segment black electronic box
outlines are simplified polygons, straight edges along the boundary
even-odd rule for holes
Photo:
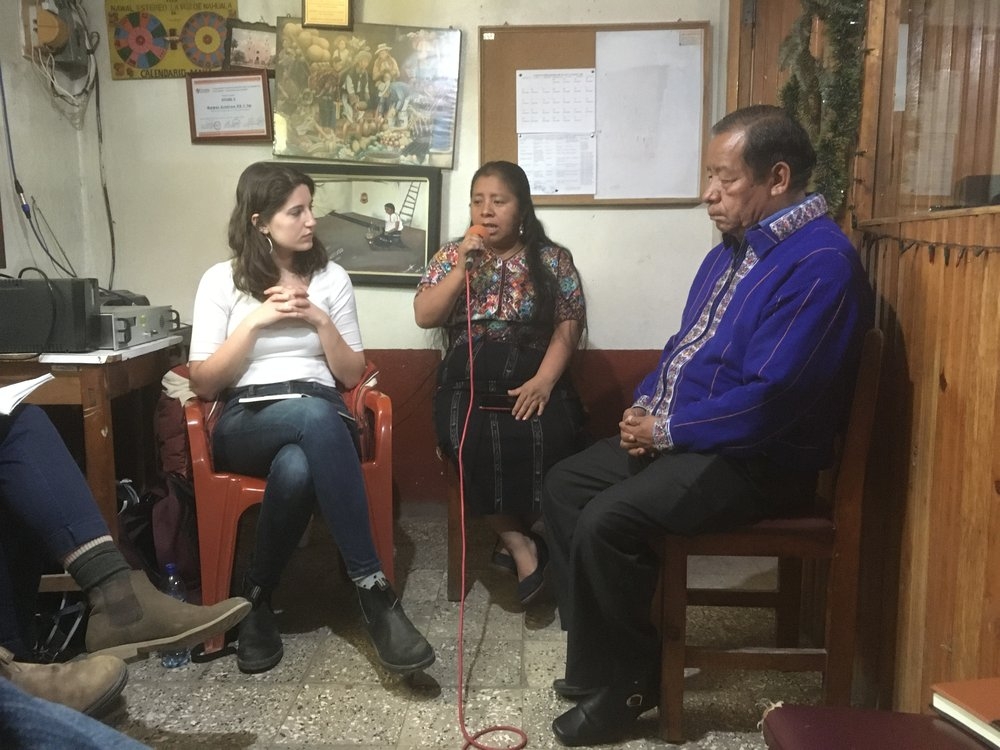
[[[20,278],[16,279],[0,278],[0,353],[84,352],[100,348],[101,323],[97,278],[52,279]]]

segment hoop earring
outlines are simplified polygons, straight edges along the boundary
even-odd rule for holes
[[[262,233],[268,243],[269,247],[269,254],[272,255],[274,254],[274,246],[272,241],[269,235]]]

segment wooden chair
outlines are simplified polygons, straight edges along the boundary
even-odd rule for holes
[[[874,329],[866,335],[850,413],[841,448],[839,467],[832,479],[832,511],[809,517],[763,521],[737,530],[688,537],[669,535],[663,540],[660,588],[660,617],[662,641],[660,723],[661,736],[669,742],[683,741],[682,727],[685,668],[804,671],[822,671],[825,704],[849,705],[855,652],[862,505],[866,470],[880,373],[883,335]],[[689,605],[775,608],[776,612],[776,646],[760,648],[705,648],[686,644],[686,610]],[[753,591],[730,589],[687,589],[687,565],[689,555],[777,557],[779,561],[777,590]],[[799,647],[803,560],[828,560],[825,593],[825,623],[823,645],[815,648]]]
[[[228,597],[233,567],[238,523],[243,511],[263,500],[265,480],[232,473],[216,472],[212,464],[210,427],[213,420],[208,419],[221,404],[192,399],[185,406],[197,516],[203,604],[213,604]],[[373,542],[384,572],[391,582],[394,578],[393,502],[392,483],[392,405],[389,397],[364,382],[344,395],[344,400],[360,424],[366,427],[362,432],[362,472],[367,493]],[[205,643],[205,653],[211,653],[223,647],[223,636],[218,636]]]

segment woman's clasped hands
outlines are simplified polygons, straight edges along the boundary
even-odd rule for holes
[[[275,285],[263,291],[265,298],[258,311],[262,319],[261,323],[265,326],[289,318],[306,321],[317,327],[328,321],[328,315],[318,308],[309,298],[307,289],[303,286],[281,285]]]

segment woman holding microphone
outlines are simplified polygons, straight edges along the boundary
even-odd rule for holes
[[[456,464],[471,393],[473,406],[462,449],[467,513],[486,518],[498,537],[492,558],[494,564],[518,576],[518,599],[527,606],[542,591],[548,555],[544,540],[531,529],[539,516],[542,480],[548,467],[579,449],[583,416],[581,404],[568,375],[568,366],[586,325],[585,299],[571,253],[548,238],[534,211],[528,180],[521,167],[507,161],[486,162],[474,175],[471,188],[470,227],[462,239],[445,244],[431,259],[414,299],[415,320],[421,328],[441,328],[446,349],[439,369],[434,405],[436,435],[442,451]]]

